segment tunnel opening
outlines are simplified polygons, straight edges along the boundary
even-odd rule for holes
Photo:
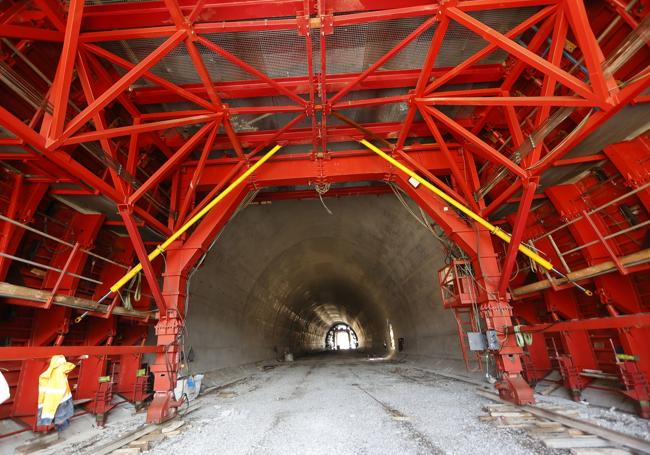
[[[379,357],[401,351],[415,357],[422,356],[462,367],[462,358],[458,345],[453,316],[440,303],[436,280],[432,272],[446,265],[448,252],[430,231],[417,222],[391,193],[375,196],[329,198],[327,204],[332,214],[324,210],[319,200],[275,201],[271,204],[251,204],[229,222],[199,268],[192,276],[188,295],[186,348],[194,352],[193,370],[207,372],[225,369],[272,358],[282,358],[289,352],[298,356],[337,348],[336,332],[341,333],[337,346]]]
[[[335,350],[356,350],[359,344],[357,335],[353,328],[349,325],[343,322],[337,323],[328,330],[325,340],[325,349],[330,351]]]

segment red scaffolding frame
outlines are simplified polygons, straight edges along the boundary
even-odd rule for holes
[[[18,98],[0,103],[0,124],[6,134],[0,139],[1,160],[17,172],[5,215],[28,222],[44,197],[102,197],[116,206],[120,219],[94,218],[96,229],[59,259],[59,274],[38,285],[50,294],[44,303],[34,294],[29,305],[61,313],[51,320],[42,343],[0,348],[0,359],[20,360],[62,352],[79,353],[76,347],[64,345],[73,311],[95,322],[105,319],[101,337],[93,341],[92,353],[105,359],[93,370],[97,375],[108,370],[106,360],[120,356],[122,391],[133,387],[142,352],[154,352],[155,395],[147,418],[158,423],[174,415],[178,403],[171,396],[180,354],[178,338],[182,328],[187,274],[251,188],[303,187],[355,182],[358,186],[332,189],[332,194],[371,194],[386,190],[374,181],[399,184],[467,255],[477,276],[476,302],[488,329],[506,333],[525,312],[511,306],[509,290],[519,244],[535,235],[530,215],[542,178],[552,167],[579,165],[604,158],[598,149],[588,158],[562,160],[570,151],[629,106],[646,102],[650,76],[645,42],[631,51],[625,63],[610,71],[606,57],[631,41],[638,44],[649,6],[645,0],[630,2],[594,2],[589,11],[582,0],[460,0],[391,2],[376,0],[355,4],[341,0],[250,1],[238,6],[219,0],[173,0],[89,6],[82,0],[71,0],[66,6],[55,0],[10,3],[0,14],[0,36],[5,39],[3,59],[23,71],[25,52],[55,52],[56,68],[42,106],[31,106]],[[403,105],[406,114],[399,121],[364,123],[362,129],[385,142],[386,151],[486,218],[504,211],[518,193],[516,214],[506,221],[512,229],[512,242],[501,257],[486,230],[475,228],[422,188],[414,188],[402,174],[368,151],[349,144],[365,134],[356,128],[331,122],[331,113],[390,105]],[[129,234],[120,263],[129,266],[134,257],[143,264],[148,299],[134,312],[118,311],[131,324],[127,330],[117,319],[118,298],[100,308],[91,305],[121,273],[119,267],[109,263],[102,271],[102,283],[86,302],[55,297],[63,290],[67,297],[75,296],[80,284],[67,273],[83,274],[89,258],[87,251],[102,227],[123,227]],[[284,30],[304,41],[306,73],[298,76],[272,77],[212,39],[215,34],[264,33]],[[328,72],[330,42],[344,28],[416,18],[418,24],[358,73]],[[148,261],[145,230],[165,238],[191,218],[230,182],[259,159],[260,152],[275,142],[298,147],[296,152],[276,155],[167,252],[162,288],[157,279],[163,264]],[[532,402],[532,391],[521,375],[524,350],[511,336],[494,354],[501,376],[497,385],[503,397],[519,403]],[[434,65],[450,39],[451,27],[459,27],[486,44],[453,67]],[[201,83],[177,83],[160,75],[155,66],[174,52],[186,53]],[[386,65],[429,32],[431,37],[419,68],[388,70]],[[150,53],[137,61],[125,59],[103,44],[142,39],[157,40]],[[511,11],[528,7],[530,14],[508,30],[497,30],[481,20],[484,11]],[[288,116],[289,120],[276,130],[240,131],[237,120],[250,116]],[[206,53],[237,68],[253,79],[235,81],[216,80]],[[22,227],[3,222],[1,251],[12,255],[25,232]],[[625,376],[641,402],[646,363]],[[260,193],[260,199],[308,197],[304,188],[296,191]],[[18,378],[18,390],[25,389],[41,365],[37,361]],[[147,325],[155,323],[157,348],[141,344]],[[29,396],[15,405],[9,415],[25,415]],[[0,278],[5,279],[12,258],[0,256]],[[626,338],[624,350],[647,353],[636,341]],[[497,50],[505,55],[502,64],[484,63]],[[118,347],[112,343],[119,329],[129,333]],[[157,314],[142,316],[150,299],[156,304]],[[550,132],[539,133],[561,113],[566,113]],[[466,116],[452,115],[448,107],[465,107]],[[240,106],[232,101],[245,97],[259,102]],[[600,280],[596,285],[608,290],[614,284]],[[72,224],[86,225],[90,218],[82,216]],[[25,289],[22,297],[10,301],[26,306]],[[388,93],[384,96],[365,96],[370,91]],[[185,137],[177,133],[182,127],[191,132]],[[285,104],[267,101],[275,96]],[[616,163],[621,171],[630,163]],[[531,317],[530,324],[545,322]],[[56,346],[46,346],[54,336]]]

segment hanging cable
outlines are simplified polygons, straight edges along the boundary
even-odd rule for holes
[[[329,215],[333,215],[333,213],[324,202],[323,195],[327,193],[329,190],[331,185],[328,181],[323,183],[313,183],[316,192],[318,193],[320,201],[323,206]]]

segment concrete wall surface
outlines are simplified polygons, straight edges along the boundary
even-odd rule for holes
[[[319,200],[299,200],[250,205],[238,214],[224,229],[201,266],[192,276],[187,319],[188,335],[186,350],[193,349],[193,371],[210,371],[278,357],[286,350],[297,353],[323,349],[327,331],[335,322],[346,322],[358,333],[361,347],[375,354],[384,354],[384,343],[391,347],[390,331],[392,327],[395,343],[403,336],[405,353],[439,359],[459,360],[460,356],[455,322],[451,313],[442,308],[436,271],[444,265],[444,249],[428,230],[417,222],[391,193],[390,195],[324,199],[333,214],[329,215]]]

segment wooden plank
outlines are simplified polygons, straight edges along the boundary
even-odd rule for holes
[[[534,427],[530,429],[529,433],[531,433],[531,435],[547,435],[550,433],[561,433],[565,432],[566,428],[563,426],[559,424],[555,425],[557,426],[549,427]]]
[[[148,425],[141,429],[132,431],[126,435],[122,436],[117,440],[99,447],[91,449],[87,454],[98,455],[107,455],[134,441],[159,429],[158,425]]]
[[[56,443],[60,440],[60,436],[59,432],[51,432],[51,433],[39,436],[30,440],[23,444],[15,448],[15,454],[29,454],[41,450],[45,449],[52,445]]]
[[[586,436],[574,436],[542,439],[542,441],[547,448],[560,449],[583,448],[606,447],[612,444],[609,442],[596,436],[588,435]]]
[[[50,291],[39,290],[4,282],[0,282],[0,297],[5,297],[43,303],[47,302],[51,294]],[[108,310],[108,305],[99,304],[94,301],[72,296],[56,295],[52,303],[56,305],[88,311],[94,311],[105,314]],[[157,320],[157,313],[151,313],[135,310],[129,310],[120,306],[115,306],[113,310],[113,314],[122,316],[126,316],[144,319],[149,317]]]
[[[650,453],[650,441],[645,440],[637,437],[599,426],[590,422],[579,419],[569,416],[556,413],[552,411],[535,406],[527,405],[518,407],[539,417],[553,420],[564,425],[584,431],[615,443],[621,445],[646,453]],[[503,402],[498,395],[484,389],[480,389],[476,392],[482,396],[498,402]]]
[[[618,448],[574,448],[570,450],[571,455],[627,455],[634,453],[627,450]]]
[[[606,261],[596,265],[572,272],[567,274],[567,278],[554,279],[552,284],[549,280],[543,280],[516,288],[511,291],[514,296],[519,296],[538,291],[550,288],[554,285],[558,286],[566,283],[570,280],[574,282],[612,272],[617,270],[617,265],[612,261]],[[650,259],[650,249],[645,249],[635,253],[625,256],[619,258],[620,263],[624,266],[637,265],[643,263],[647,263]]]
[[[185,423],[184,421],[179,420],[177,421],[172,423],[162,428],[162,434],[167,434],[176,430],[182,427]]]
[[[490,413],[493,417],[530,417],[533,415],[527,412],[505,411],[494,411]]]

